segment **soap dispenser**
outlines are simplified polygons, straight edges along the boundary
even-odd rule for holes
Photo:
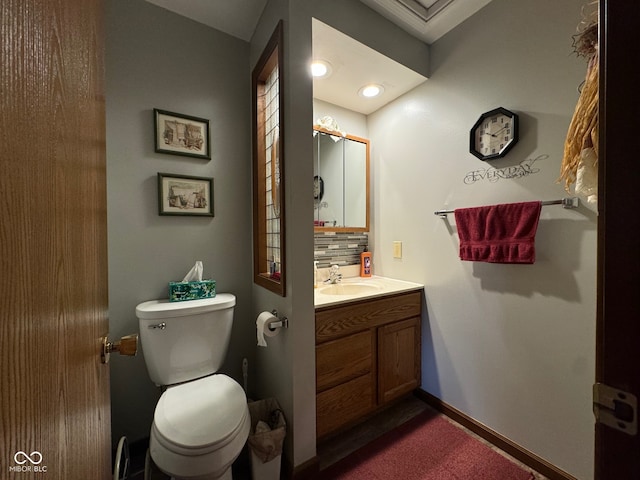
[[[318,284],[318,261],[314,261],[314,288],[317,288]]]
[[[361,265],[360,277],[372,277],[371,257],[371,253],[365,245],[364,250],[360,255]]]

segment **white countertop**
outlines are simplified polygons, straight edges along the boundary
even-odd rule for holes
[[[314,291],[314,304],[316,308],[346,303],[363,299],[423,289],[424,285],[416,283],[378,276],[370,277],[351,277],[342,279],[338,284],[331,284],[319,283],[317,287]]]

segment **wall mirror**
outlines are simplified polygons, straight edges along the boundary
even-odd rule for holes
[[[314,149],[314,176],[313,180],[314,194],[314,230],[319,231],[369,231],[369,140],[315,126],[313,143]]]
[[[285,259],[284,230],[285,224],[284,199],[284,156],[283,101],[281,76],[283,56],[282,48],[283,42],[282,23],[280,21],[252,73],[253,168],[253,236],[254,282],[280,295],[285,297]]]

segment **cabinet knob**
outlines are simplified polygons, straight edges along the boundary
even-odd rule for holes
[[[137,354],[138,334],[132,334],[130,335],[124,336],[119,340],[115,342],[110,342],[107,336],[102,337],[102,344],[101,361],[105,364],[109,362],[110,353],[117,352],[121,355],[134,356]]]

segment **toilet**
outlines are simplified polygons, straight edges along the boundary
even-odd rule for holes
[[[167,299],[149,301],[139,304],[136,309],[144,358],[150,378],[157,386],[166,387],[156,406],[150,436],[149,454],[157,467],[175,480],[232,480],[231,465],[241,452],[249,435],[250,417],[245,392],[238,383],[226,375],[217,373],[226,355],[230,338],[236,300],[233,294],[221,293],[212,298],[170,303]]]

